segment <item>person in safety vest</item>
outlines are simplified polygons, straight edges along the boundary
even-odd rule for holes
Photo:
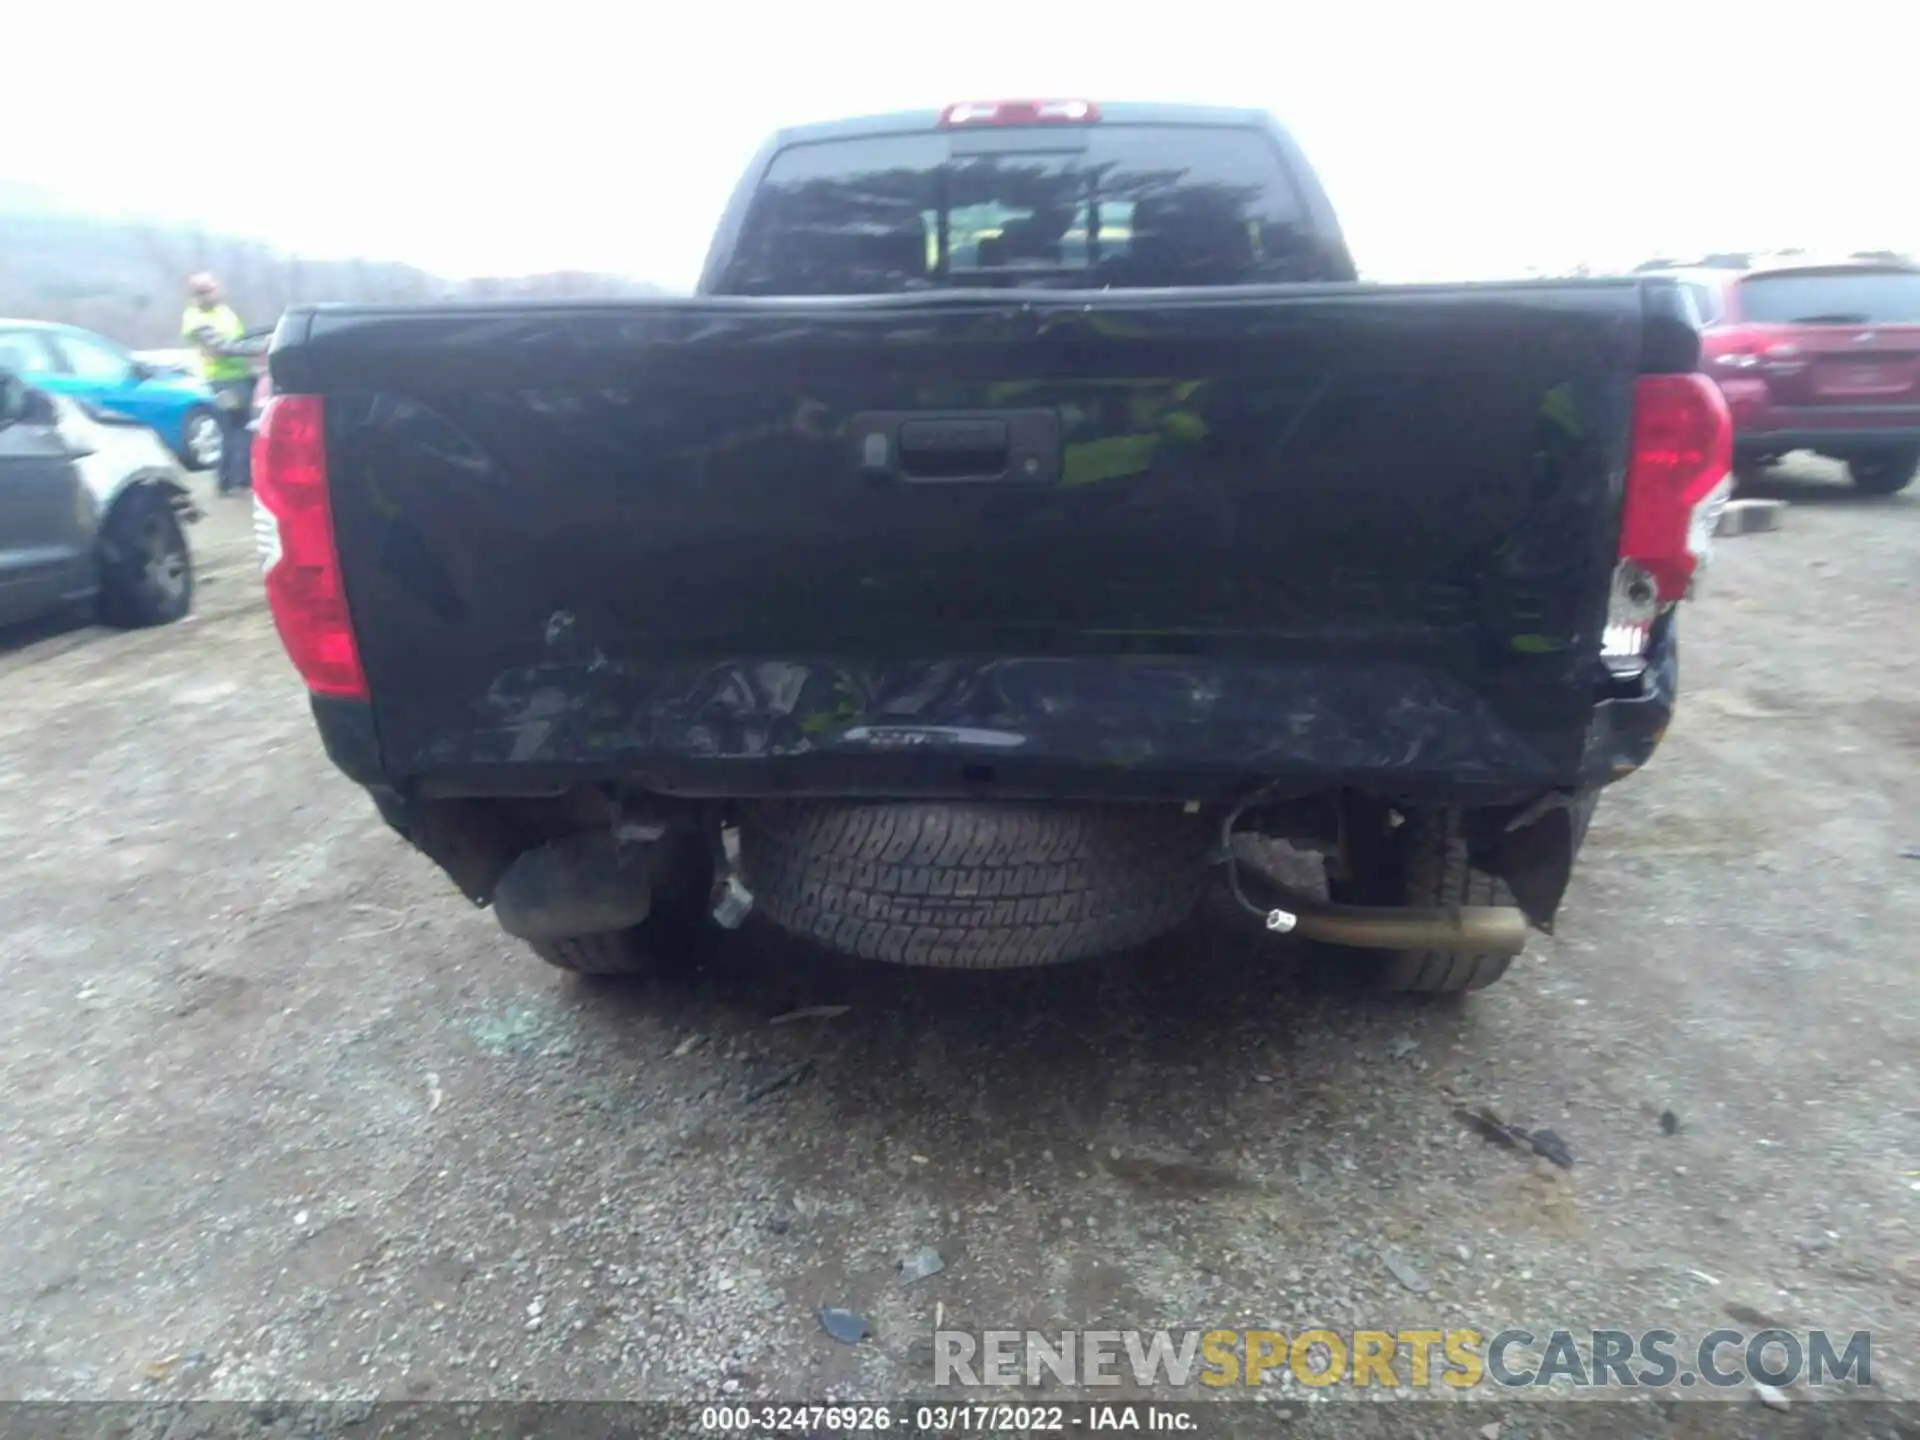
[[[204,376],[216,399],[223,425],[223,442],[218,472],[218,490],[223,495],[247,489],[250,467],[248,463],[249,419],[255,382],[249,357],[237,347],[246,330],[238,314],[224,301],[216,277],[205,272],[192,276],[188,283],[190,298],[181,323],[182,338],[201,354]]]

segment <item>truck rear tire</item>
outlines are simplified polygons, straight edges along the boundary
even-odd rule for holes
[[[1072,961],[1128,949],[1175,929],[1192,913],[1204,889],[1218,836],[1212,823],[1171,806],[804,802],[762,804],[741,817],[741,865],[760,909],[781,928],[846,955],[894,963],[949,969],[1002,969]]]
[[[1468,906],[1512,906],[1515,900],[1504,882],[1469,865],[1460,810],[1446,808],[1402,811],[1402,823],[1386,833],[1378,847],[1360,846],[1356,879],[1329,883],[1330,897],[1342,903],[1421,907]],[[1321,973],[1338,988],[1421,995],[1461,994],[1487,988],[1505,975],[1514,957],[1502,955],[1463,955],[1432,951],[1339,950],[1326,954]]]
[[[641,939],[640,932],[648,927],[644,924],[631,929],[528,942],[536,954],[550,965],[584,976],[613,977],[638,975],[651,968],[654,958],[650,947]]]
[[[525,942],[549,965],[586,977],[611,979],[636,977],[665,966],[695,959],[718,933],[711,919],[711,894],[714,875],[713,859],[702,836],[677,835],[661,843],[671,847],[654,874],[652,911],[641,924],[624,929]]]

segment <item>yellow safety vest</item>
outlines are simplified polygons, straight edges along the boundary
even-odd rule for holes
[[[211,307],[189,306],[182,316],[182,336],[191,344],[196,343],[199,331],[212,328],[220,340],[230,342],[238,339],[245,333],[245,327],[236,312],[224,302]],[[217,383],[247,379],[252,371],[246,357],[205,356],[202,362],[206,381]]]

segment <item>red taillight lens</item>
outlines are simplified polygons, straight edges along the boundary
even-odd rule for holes
[[[948,106],[941,114],[940,123],[943,127],[970,126],[1001,126],[1091,123],[1099,120],[1099,108],[1091,102],[1083,100],[1016,100],[987,102],[965,102]]]
[[[310,395],[280,395],[270,398],[260,421],[252,455],[256,530],[269,606],[286,651],[311,691],[339,698],[367,700],[368,690],[357,649],[336,550],[328,492],[323,399]]]
[[[1683,599],[1706,554],[1719,512],[1731,488],[1733,426],[1727,404],[1718,387],[1702,374],[1642,376],[1637,380],[1619,553],[1622,564],[1638,567],[1652,582],[1659,605]]]

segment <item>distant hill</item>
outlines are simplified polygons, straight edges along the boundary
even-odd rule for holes
[[[175,343],[186,275],[203,268],[217,272],[241,317],[252,327],[269,325],[290,303],[331,301],[382,303],[487,298],[629,298],[663,293],[659,287],[621,277],[571,272],[454,282],[413,266],[383,261],[312,261],[277,251],[261,242],[70,213],[45,191],[13,182],[0,183],[0,316],[58,321],[83,326],[140,349]]]

